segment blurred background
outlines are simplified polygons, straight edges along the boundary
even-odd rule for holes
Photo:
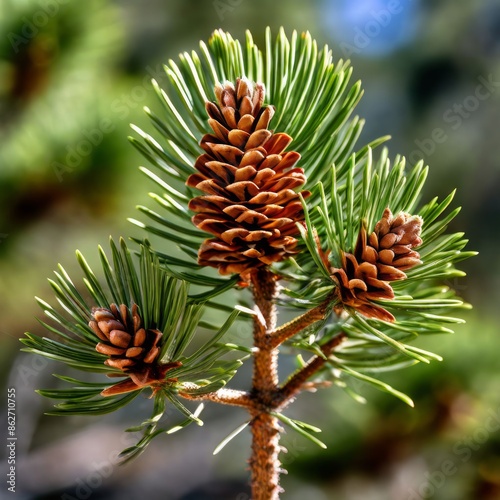
[[[356,388],[369,400],[364,407],[337,389],[327,389],[319,395],[302,395],[289,414],[323,428],[328,450],[321,450],[299,436],[287,433],[282,440],[289,452],[281,458],[289,474],[282,479],[286,499],[397,500],[428,498],[439,500],[500,499],[500,442],[499,315],[500,255],[496,247],[500,205],[500,2],[496,0],[336,0],[283,0],[277,3],[260,0],[86,0],[0,0],[0,371],[4,388],[17,388],[17,499],[114,499],[161,498],[171,500],[250,499],[246,480],[250,435],[242,434],[216,457],[211,456],[216,445],[246,417],[242,411],[211,406],[205,410],[205,426],[158,438],[138,461],[118,468],[116,454],[136,439],[122,431],[148,415],[149,401],[143,398],[118,413],[101,418],[60,418],[43,416],[52,405],[33,392],[35,388],[54,386],[53,372],[65,370],[41,358],[20,354],[18,338],[26,331],[43,334],[34,295],[53,301],[47,279],[60,261],[73,277],[80,277],[73,251],[78,248],[97,269],[97,244],[107,246],[108,236],[141,236],[126,220],[154,187],[136,168],[145,162],[127,141],[130,122],[152,131],[141,108],[147,105],[158,109],[149,79],[165,80],[161,65],[182,51],[195,49],[218,27],[242,38],[247,28],[261,45],[266,27],[309,30],[321,45],[328,43],[336,58],[351,58],[356,79],[362,79],[366,91],[356,113],[368,120],[361,142],[391,133],[390,154],[403,153],[412,164],[423,158],[431,167],[425,198],[442,197],[458,187],[455,205],[464,206],[450,230],[467,232],[470,248],[481,253],[461,266],[469,276],[448,284],[475,307],[454,335],[422,339],[419,344],[444,356],[444,362],[410,368],[383,378],[415,399],[416,409],[361,385]],[[3,481],[0,498],[9,494]]]

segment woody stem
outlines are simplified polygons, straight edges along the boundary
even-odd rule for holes
[[[276,310],[274,302],[277,292],[276,278],[272,273],[264,269],[256,272],[252,277],[252,285],[255,307],[257,314],[254,318],[253,340],[254,339],[253,375],[251,395],[255,405],[251,412],[252,452],[250,460],[252,489],[252,500],[278,500],[280,491],[279,482],[280,463],[279,458],[279,437],[280,429],[277,418],[270,413],[275,407],[274,400],[278,391],[278,351],[271,343],[270,332],[274,330],[276,322]]]
[[[287,340],[314,323],[324,319],[329,308],[331,309],[334,296],[334,294],[331,294],[319,305],[298,317],[274,330],[271,334],[271,343],[272,347],[277,347]]]
[[[204,393],[199,394],[190,392],[201,388],[199,386],[193,383],[184,383],[178,393],[182,397],[185,399],[197,401],[209,401],[226,405],[237,406],[248,408],[252,408],[254,405],[249,393],[248,392],[225,388],[220,389],[214,392]]]
[[[318,355],[313,356],[305,366],[293,374],[284,385],[280,388],[278,398],[279,404],[283,405],[291,401],[302,389],[307,380],[322,368],[328,362],[328,356],[348,337],[345,333],[341,332],[331,339],[320,348],[325,358]]]

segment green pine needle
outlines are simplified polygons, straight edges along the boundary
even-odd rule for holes
[[[52,323],[41,322],[52,337],[41,337],[27,332],[21,342],[26,346],[23,350],[55,360],[77,369],[104,375],[111,373],[125,377],[124,373],[105,365],[106,356],[94,349],[100,340],[89,326],[92,307],[109,307],[111,303],[130,305],[137,304],[145,328],[158,329],[163,332],[160,355],[162,362],[179,361],[183,364],[168,373],[180,383],[198,384],[200,393],[208,392],[224,386],[234,375],[247,354],[244,347],[220,342],[242,310],[234,310],[210,338],[195,350],[189,347],[203,320],[204,304],[189,296],[189,284],[169,274],[148,245],[142,246],[139,256],[131,253],[122,239],[118,246],[110,239],[111,257],[100,247],[99,251],[102,273],[94,273],[81,253],[76,253],[83,275],[82,284],[77,287],[60,265],[55,280],[49,280],[60,307],[54,307],[42,299],[36,299]],[[56,376],[71,387],[37,391],[43,396],[61,401],[50,414],[55,415],[98,415],[114,411],[128,404],[141,392],[148,389],[139,389],[129,394],[104,397],[99,394],[112,383],[108,377],[97,383],[87,383],[70,377]],[[142,440],[124,455],[128,457],[138,455],[156,434],[156,424],[165,410],[165,398],[192,421],[201,422],[195,413],[191,413],[176,397],[176,385],[162,387],[161,394],[156,396],[153,416],[140,427],[145,430]],[[226,359],[230,353],[237,353],[231,359]]]

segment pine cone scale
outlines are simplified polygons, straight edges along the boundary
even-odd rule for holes
[[[213,131],[215,135],[213,138],[223,143],[228,141],[228,136],[229,132],[227,128],[225,127],[219,122],[215,120],[211,119],[209,119],[209,124]]]
[[[143,358],[143,361],[148,364],[150,364],[155,360],[159,353],[159,349],[155,347],[156,348],[151,349],[147,355]]]
[[[227,183],[230,183],[234,181],[237,169],[231,165],[224,163],[216,161],[209,161],[200,166],[199,171],[204,175],[212,175],[217,177],[222,186]]]
[[[142,346],[146,340],[146,332],[144,328],[139,328],[136,332],[134,337],[133,344],[135,347],[140,346]]]
[[[247,181],[254,178],[257,174],[257,171],[253,165],[248,165],[240,168],[236,171],[233,182]]]
[[[261,192],[259,193],[248,201],[249,204],[258,205],[267,205],[273,203],[275,203],[279,198],[279,194],[266,191],[267,192]]]
[[[101,343],[98,343],[96,347],[96,351],[101,353],[104,354],[112,356],[117,356],[121,355],[125,353],[126,349],[113,346]]]
[[[143,348],[139,347],[131,347],[126,350],[126,356],[129,358],[134,358],[139,356],[144,351]]]
[[[242,116],[238,122],[234,124],[233,128],[237,128],[247,133],[251,133],[253,127],[254,121],[254,117],[251,115],[247,114],[243,116]]]
[[[98,326],[101,330],[103,333],[108,334],[113,330],[123,328],[124,326],[122,323],[113,319],[114,320],[101,320],[97,322]]]
[[[393,233],[388,233],[381,239],[379,243],[379,247],[383,249],[389,249],[394,246],[397,241],[398,243],[398,239],[397,234]]]
[[[131,335],[122,330],[112,330],[110,333],[110,340],[113,345],[118,347],[127,348],[130,344],[132,337]]]
[[[278,165],[282,164],[283,160],[282,156],[277,154],[273,154],[266,157],[264,155],[263,158],[259,164],[259,168],[261,169],[265,169],[267,168],[273,171],[273,172],[277,172],[277,169]]]
[[[226,126],[227,129],[233,129],[237,127],[236,114],[234,108],[228,107],[224,107],[226,108],[223,108],[222,112]]]
[[[266,222],[260,225],[264,229],[277,229],[289,226],[294,223],[294,220],[290,218],[282,217],[278,219],[271,219],[266,217]]]
[[[275,112],[273,107],[270,106],[265,108],[263,112],[260,115],[256,124],[255,125],[255,130],[267,129],[273,116],[274,116],[274,112]]]
[[[262,162],[262,167],[264,168],[268,166],[263,163],[268,159],[266,157],[264,153],[258,149],[254,149],[246,152],[245,153],[242,158],[238,168],[234,167],[237,173],[241,174],[245,167],[252,167],[256,165],[260,165]],[[256,172],[255,168],[253,172]]]
[[[114,359],[106,359],[105,364],[113,368],[116,368],[120,370],[124,371],[128,368],[135,365],[135,364],[134,360],[126,358],[122,358],[116,359],[112,358]]]
[[[357,264],[355,269],[354,276],[360,279],[372,278],[376,278],[378,274],[377,266],[369,262],[362,262],[361,264]]]
[[[381,263],[386,264],[391,264],[393,261],[395,256],[394,252],[390,249],[385,249],[378,252],[378,259]]]
[[[236,201],[245,201],[249,199],[259,193],[259,186],[251,181],[240,181],[230,184],[224,189],[228,192],[236,196]]]
[[[257,148],[264,145],[272,136],[272,132],[266,129],[257,130],[251,134],[245,144],[245,149],[247,150]]]
[[[279,134],[274,134],[272,138],[268,141],[266,143],[264,147],[268,154],[270,155],[274,154],[278,154],[284,151],[292,141],[292,139],[289,135],[282,133],[277,133]]]
[[[109,340],[109,336],[105,335],[103,331],[99,328],[98,323],[95,321],[89,321],[89,326],[100,339],[100,340],[107,341]]]
[[[213,103],[209,101],[205,103],[205,107],[206,111],[210,118],[211,118],[219,122],[223,123],[225,119],[223,115],[218,106],[217,106]]]
[[[212,179],[205,179],[195,185],[196,188],[206,193],[207,195],[224,196],[225,190],[218,185],[217,182]]]
[[[408,278],[407,276],[403,271],[392,266],[381,264],[377,264],[378,271],[378,275],[381,280],[388,281],[395,281]]]
[[[195,212],[203,211],[207,214],[211,214],[213,215],[218,214],[222,211],[229,206],[230,203],[227,199],[220,196],[212,195],[208,195],[206,196],[201,196],[191,200],[188,205],[189,209]]]
[[[242,130],[237,129],[233,129],[227,134],[227,138],[230,144],[241,149],[243,149],[246,144],[251,136],[251,134]]]

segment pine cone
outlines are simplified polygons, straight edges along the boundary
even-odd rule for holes
[[[199,251],[199,265],[216,267],[221,274],[240,273],[244,278],[258,268],[280,261],[297,252],[296,247],[298,231],[296,223],[305,220],[299,196],[294,190],[304,184],[306,180],[303,169],[294,166],[301,157],[297,152],[283,152],[293,139],[286,134],[273,132],[267,129],[275,109],[271,106],[263,106],[264,96],[264,86],[258,82],[253,85],[245,79],[238,79],[235,86],[230,83],[215,88],[217,103],[207,102],[206,107],[209,117],[209,123],[214,133],[205,135],[200,144],[205,152],[197,160],[194,167],[200,172],[192,175],[187,180],[187,185],[203,191],[205,195],[196,197],[190,201],[189,208],[198,214],[191,220],[200,229],[216,236],[205,241]],[[309,192],[303,191],[302,196],[308,196]]]
[[[180,366],[180,363],[170,363],[161,365],[157,364],[159,352],[158,343],[163,334],[158,330],[144,328],[135,303],[130,311],[124,303],[119,306],[111,304],[110,309],[104,308],[92,308],[92,315],[94,320],[90,321],[89,325],[101,341],[96,345],[96,351],[109,356],[104,364],[122,371],[130,378],[104,390],[101,394],[107,396],[135,390],[164,380],[166,371],[176,366]]]
[[[365,316],[388,321],[394,321],[394,316],[382,307],[372,302],[373,300],[394,298],[394,292],[389,282],[406,278],[404,271],[409,269],[421,262],[419,253],[412,249],[422,244],[420,233],[423,219],[401,212],[394,218],[389,208],[386,208],[380,221],[376,224],[375,229],[368,238],[365,227],[361,228],[357,241],[354,254],[342,252],[341,257],[342,268],[332,269],[332,277],[338,282],[338,291],[341,307],[345,306],[352,307]]]

